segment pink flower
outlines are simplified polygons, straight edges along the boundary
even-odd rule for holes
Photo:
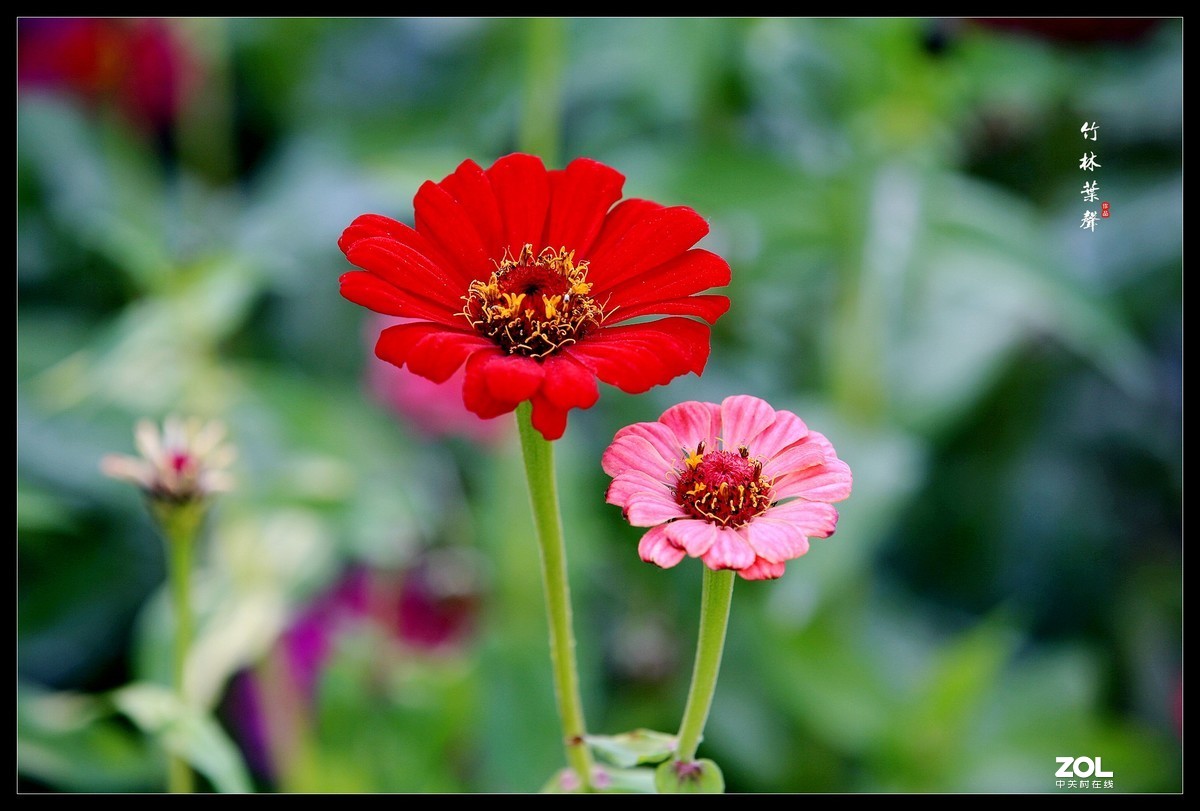
[[[853,474],[824,436],[809,429],[794,413],[774,410],[768,403],[750,395],[729,396],[721,404],[685,402],[668,409],[656,422],[639,423],[622,428],[602,457],[602,467],[613,479],[606,496],[607,502],[621,506],[625,517],[633,526],[651,527],[638,544],[641,558],[665,568],[674,567],[684,556],[699,557],[710,569],[734,569],[747,580],[774,579],[784,574],[786,562],[808,552],[810,537],[827,537],[834,533],[839,515],[832,504],[850,495]]]

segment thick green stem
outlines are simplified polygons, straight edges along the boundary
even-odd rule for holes
[[[550,633],[550,649],[554,683],[567,760],[578,776],[584,791],[591,791],[591,758],[585,742],[585,720],[579,688],[565,550],[555,477],[553,447],[531,424],[531,405],[525,401],[516,411],[536,533],[539,545],[544,590]]]
[[[735,572],[731,570],[714,571],[705,566],[703,579],[700,623],[695,664],[687,701],[678,736],[676,761],[689,762],[694,760],[710,710],[716,686],[723,651],[735,577]]]
[[[172,660],[172,686],[181,704],[188,705],[185,684],[186,661],[192,638],[192,618],[190,594],[191,564],[197,523],[188,519],[165,520],[163,526],[166,545],[170,593],[175,625]],[[171,793],[192,793],[194,789],[194,777],[191,769],[185,760],[174,754],[168,754],[168,788]],[[189,507],[178,507],[180,511]]]

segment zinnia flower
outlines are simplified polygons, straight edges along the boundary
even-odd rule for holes
[[[182,420],[176,417],[167,417],[161,431],[151,420],[140,420],[135,429],[135,443],[141,456],[108,455],[101,460],[101,469],[107,476],[136,483],[151,499],[162,502],[185,503],[201,501],[212,493],[226,491],[232,488],[233,480],[226,469],[233,461],[236,452],[231,445],[221,443],[226,434],[224,424],[215,420],[206,423],[196,418]]]
[[[708,251],[691,247],[708,232],[707,223],[689,207],[666,207],[640,198],[618,202],[625,177],[595,160],[580,158],[561,170],[548,172],[538,157],[512,153],[485,170],[468,159],[440,183],[425,182],[414,198],[416,229],[376,214],[361,215],[345,231],[338,243],[351,263],[363,269],[341,276],[341,295],[376,312],[419,320],[384,330],[375,346],[378,357],[440,383],[465,364],[463,399],[467,408],[485,419],[507,413],[526,400],[532,403],[532,424],[549,440],[562,436],[570,408],[589,408],[598,398],[596,378],[636,394],[690,371],[701,374],[709,353],[709,326],[690,317],[713,323],[729,308],[726,296],[694,294],[730,282],[728,263]],[[674,316],[650,321],[624,322],[659,315]]]
[[[810,537],[829,537],[835,530],[839,514],[831,503],[845,499],[851,491],[852,473],[823,435],[809,430],[801,419],[789,411],[776,411],[762,399],[741,395],[726,398],[721,404],[686,402],[668,409],[656,422],[639,423],[622,428],[602,457],[602,468],[613,478],[605,500],[620,507],[631,525],[651,528],[638,543],[641,558],[665,568],[674,567],[685,555],[701,558],[710,569],[734,569],[747,580],[779,578],[784,572],[786,562],[808,552]]]

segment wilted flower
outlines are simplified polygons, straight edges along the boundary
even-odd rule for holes
[[[135,443],[140,456],[108,455],[101,461],[101,469],[107,476],[136,483],[153,501],[179,503],[200,501],[213,493],[226,491],[232,488],[233,480],[227,469],[236,456],[233,446],[223,443],[226,431],[224,424],[216,420],[205,422],[197,418],[167,417],[161,429],[151,420],[140,420],[135,429]]]
[[[708,223],[690,208],[621,197],[624,176],[593,159],[578,158],[562,170],[548,171],[538,157],[512,153],[485,170],[469,159],[439,183],[425,182],[414,197],[415,229],[379,214],[360,215],[338,241],[350,262],[362,269],[341,276],[342,296],[377,312],[415,320],[383,330],[375,349],[378,357],[436,382],[446,381],[465,364],[462,397],[467,408],[485,419],[511,412],[522,402],[532,402],[532,424],[547,440],[562,437],[570,408],[589,408],[598,398],[597,378],[635,394],[689,372],[701,373],[709,355],[709,328],[730,306],[726,296],[695,294],[730,281],[729,266],[721,257],[692,246],[708,232]]]
[[[626,519],[634,526],[652,527],[638,545],[642,559],[665,568],[675,566],[685,555],[701,558],[710,569],[735,569],[744,579],[774,579],[784,574],[785,562],[807,553],[810,537],[829,537],[835,530],[839,514],[831,503],[845,499],[851,491],[852,473],[823,435],[809,430],[795,413],[775,410],[762,399],[743,395],[728,397],[721,404],[686,402],[668,409],[657,422],[635,424],[621,429],[601,459],[605,472],[614,477],[605,499],[622,507]]]

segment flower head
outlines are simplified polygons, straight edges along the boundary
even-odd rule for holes
[[[581,157],[562,170],[548,172],[538,157],[512,153],[485,170],[469,159],[440,183],[426,182],[414,197],[415,229],[375,213],[358,217],[338,241],[350,262],[362,269],[341,276],[342,296],[378,312],[417,320],[384,330],[375,346],[378,357],[439,383],[465,365],[463,399],[467,408],[485,419],[507,413],[526,400],[532,403],[532,424],[549,440],[563,435],[569,409],[590,407],[598,399],[597,378],[635,394],[689,372],[702,373],[709,351],[709,327],[694,317],[713,324],[729,307],[726,296],[695,294],[730,281],[730,269],[724,259],[692,246],[708,232],[707,223],[689,207],[667,207],[642,199],[620,200],[624,176],[599,162]],[[647,316],[672,316],[633,324],[623,322]]]
[[[603,468],[613,479],[605,500],[621,507],[627,520],[634,526],[651,527],[638,545],[641,558],[665,568],[675,566],[684,556],[699,557],[711,569],[732,569],[748,580],[779,578],[785,571],[785,562],[807,553],[810,537],[829,537],[835,530],[839,514],[831,503],[845,499],[851,491],[852,473],[823,435],[810,430],[793,412],[776,411],[762,399],[741,395],[726,398],[721,404],[686,402],[668,409],[657,422],[639,423],[622,428],[602,457]]]
[[[140,420],[135,429],[135,443],[141,456],[108,455],[101,461],[101,468],[107,476],[136,483],[152,500],[159,502],[186,503],[201,501],[212,493],[226,491],[232,488],[232,478],[226,469],[233,461],[236,453],[231,445],[222,444],[226,429],[221,422],[214,420],[206,423],[196,418],[185,420],[168,416],[161,429],[151,420]]]

